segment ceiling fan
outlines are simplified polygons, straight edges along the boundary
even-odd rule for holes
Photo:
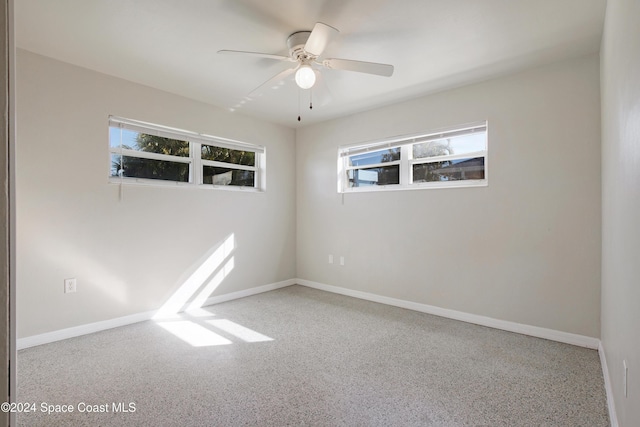
[[[287,46],[289,50],[289,56],[276,55],[264,53],[230,50],[219,50],[218,54],[237,54],[290,62],[296,64],[291,68],[285,69],[250,92],[249,96],[258,92],[264,87],[272,86],[295,73],[295,80],[298,86],[303,89],[311,89],[316,82],[316,72],[313,68],[319,66],[330,69],[345,70],[390,77],[393,73],[394,69],[393,65],[345,59],[330,58],[320,59],[326,47],[332,39],[339,31],[335,28],[318,21],[312,31],[299,31],[292,34],[287,38]]]

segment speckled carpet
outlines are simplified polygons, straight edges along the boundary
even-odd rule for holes
[[[18,402],[29,403],[34,411],[17,415],[19,426],[491,426],[609,426],[602,374],[597,351],[483,327],[298,286],[294,286],[205,308],[202,312],[160,322],[149,321],[20,351],[18,357]]]

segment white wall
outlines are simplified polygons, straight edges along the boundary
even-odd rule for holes
[[[607,11],[601,54],[602,137],[602,341],[605,351],[618,419],[621,426],[640,426],[640,223],[640,3],[636,0],[608,0]],[[628,398],[623,394],[623,362],[626,358],[628,368]]]
[[[221,242],[233,233],[235,238],[234,267],[214,294],[222,294],[289,279],[295,276],[295,133],[291,129],[232,114],[218,108],[43,57],[21,50],[17,56],[17,204],[18,338],[98,321],[158,309]],[[110,114],[267,146],[267,193],[245,193],[217,190],[125,185],[123,201],[119,199],[119,186],[107,183],[109,166],[107,120]],[[63,278],[77,277],[78,291],[74,294],[63,294]]]
[[[520,323],[599,338],[600,298],[600,133],[599,72],[597,55],[591,55],[535,69],[297,130],[297,266],[298,278]],[[484,120],[489,122],[489,187],[480,188],[424,190],[346,194],[343,202],[336,190],[336,164],[337,146]],[[328,265],[328,255],[345,256],[346,266]]]

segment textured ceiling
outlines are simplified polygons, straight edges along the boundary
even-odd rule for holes
[[[218,106],[235,112],[294,127],[342,116],[572,56],[599,51],[606,0],[235,0],[19,0],[15,2],[16,43],[19,48]],[[215,54],[220,49],[244,50],[287,55],[286,40],[292,32],[311,29],[318,20],[341,30],[322,56],[394,64],[396,73],[389,78],[346,71],[322,69],[322,81],[312,91],[314,109],[308,110],[309,92],[299,90],[291,78],[257,96],[246,97],[253,89],[291,64],[285,62]],[[296,122],[300,104],[302,109],[302,123]]]

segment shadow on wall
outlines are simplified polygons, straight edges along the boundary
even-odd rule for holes
[[[273,339],[226,319],[206,319],[216,315],[211,312],[202,308],[208,298],[230,273],[234,267],[235,237],[233,233],[212,249],[210,254],[205,259],[164,304],[153,317],[158,325],[187,343],[195,347],[233,344],[231,340],[213,331],[212,328],[222,332],[246,342],[265,342]]]

